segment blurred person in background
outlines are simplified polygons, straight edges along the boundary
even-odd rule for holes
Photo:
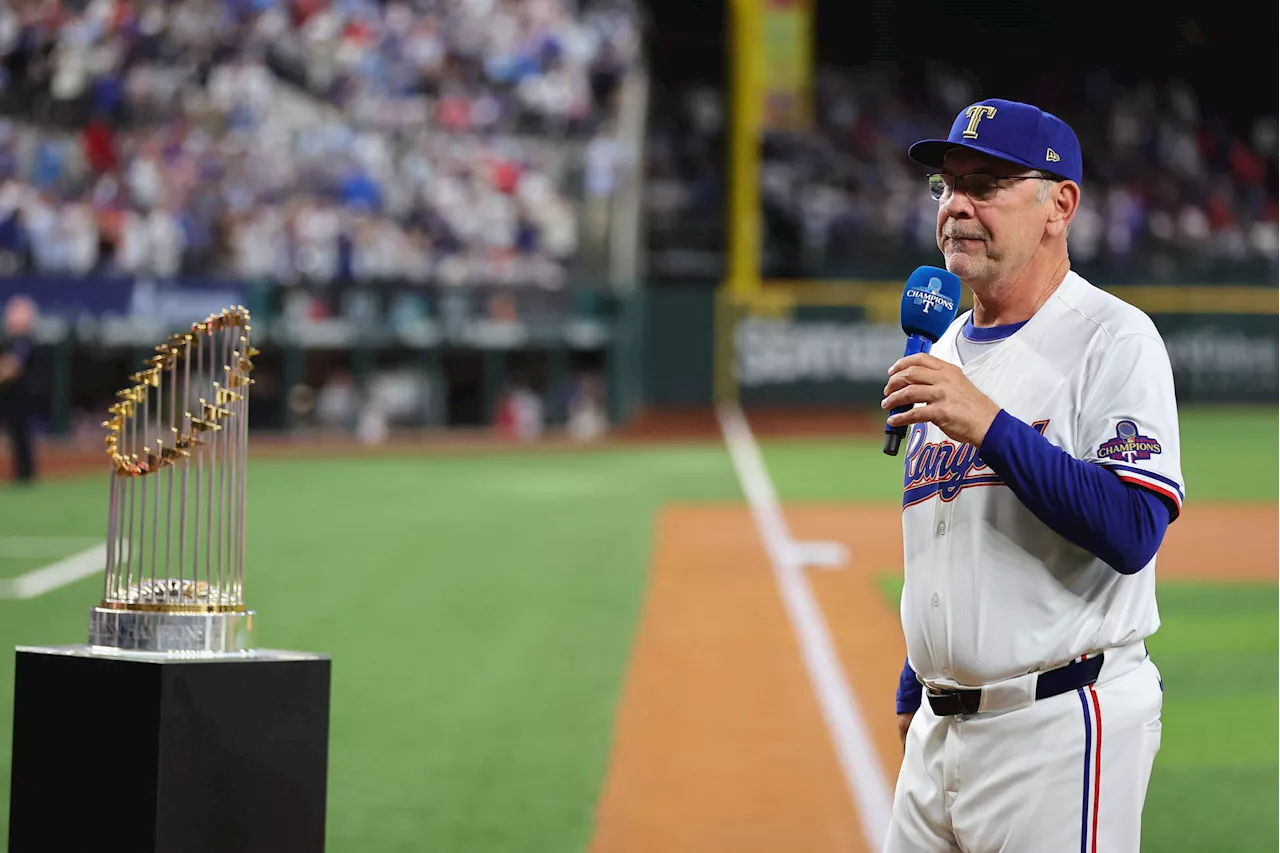
[[[517,380],[508,385],[497,401],[494,423],[497,434],[503,438],[524,441],[532,441],[541,438],[544,424],[543,415],[543,403],[539,395],[522,380]]]
[[[335,431],[348,432],[354,429],[357,425],[360,413],[360,397],[349,372],[341,369],[335,369],[327,376],[316,397],[315,415],[321,426]]]
[[[33,410],[28,369],[34,342],[33,337],[36,309],[34,301],[25,295],[14,295],[5,305],[3,319],[3,332],[0,338],[0,420],[9,437],[12,456],[12,472],[14,481],[23,484],[34,482],[35,468],[32,430]]]
[[[592,373],[584,373],[578,378],[569,395],[567,402],[567,429],[571,438],[578,441],[593,441],[603,437],[608,427],[608,416],[605,405],[603,384],[599,375]]]

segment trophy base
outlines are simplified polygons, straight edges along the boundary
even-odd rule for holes
[[[188,655],[238,654],[251,650],[254,645],[253,611],[221,612],[210,613],[120,609],[96,607],[91,612],[89,630],[89,644],[105,652],[113,650]]]
[[[115,851],[141,853],[324,853],[330,703],[330,661],[327,656],[279,650],[256,650],[233,656],[174,657],[157,653],[108,651],[80,646],[18,647],[16,654],[8,847],[10,853],[67,853],[71,851]]]

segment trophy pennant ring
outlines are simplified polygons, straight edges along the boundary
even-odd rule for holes
[[[89,643],[103,650],[189,654],[241,653],[253,650],[253,613],[245,603],[245,514],[248,399],[253,356],[249,311],[238,305],[191,326],[189,331],[172,335],[131,379],[135,384],[120,391],[104,426],[111,465],[106,567],[102,602],[91,610]]]

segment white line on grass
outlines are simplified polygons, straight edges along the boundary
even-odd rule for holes
[[[13,579],[0,579],[0,599],[27,599],[34,598],[104,570],[106,558],[106,543],[101,543],[52,564],[32,571]],[[126,541],[122,546],[126,557],[128,548]]]
[[[857,809],[868,846],[879,851],[887,831],[892,805],[890,789],[857,703],[839,661],[830,633],[802,569],[799,549],[790,534],[764,460],[739,405],[725,403],[717,412],[728,451],[770,561],[788,614],[798,638],[804,662],[835,744],[837,757]]]

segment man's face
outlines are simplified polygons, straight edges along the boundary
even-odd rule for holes
[[[1048,208],[1045,202],[1038,201],[1039,180],[994,180],[978,177],[958,181],[945,177],[946,190],[938,205],[936,239],[947,269],[966,281],[987,281],[996,279],[1004,270],[1020,268],[1034,254],[1044,234]],[[948,176],[987,175],[1005,178],[1033,175],[1033,171],[1022,166],[964,149],[953,149],[945,156],[942,172]]]
[[[35,319],[34,304],[29,300],[20,296],[14,296],[6,303],[3,317],[5,332],[16,335],[24,335],[29,333]]]

